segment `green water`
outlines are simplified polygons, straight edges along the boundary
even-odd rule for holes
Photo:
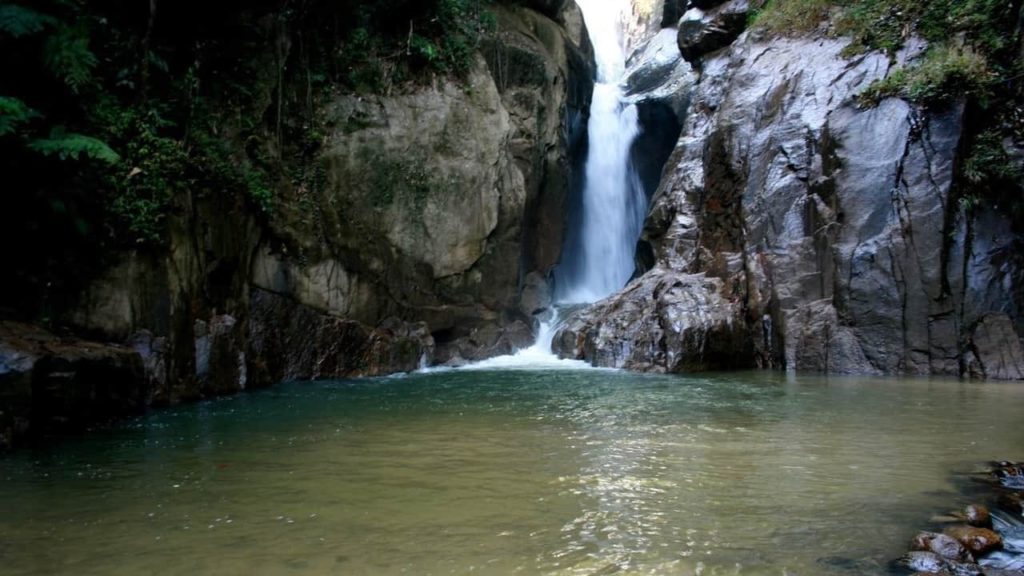
[[[0,459],[0,573],[97,575],[186,574],[800,574],[880,574],[930,516],[961,503],[957,478],[989,459],[1024,459],[1024,386],[912,380],[795,378],[765,373],[686,377],[655,377],[605,371],[463,371],[371,380],[283,385],[270,390],[157,413],[77,439],[59,440]]]

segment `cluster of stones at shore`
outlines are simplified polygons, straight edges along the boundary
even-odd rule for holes
[[[992,510],[981,504],[972,504],[948,517],[940,517],[935,520],[949,524],[940,532],[921,532],[912,540],[911,551],[899,560],[899,564],[912,570],[916,576],[1024,576],[1024,465],[1008,462],[1000,462],[976,479],[990,486]]]

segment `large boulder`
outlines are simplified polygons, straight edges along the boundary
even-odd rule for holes
[[[596,366],[674,373],[716,369],[735,369],[752,365],[751,346],[741,318],[742,312],[737,304],[722,297],[723,285],[720,280],[702,275],[682,274],[657,268],[649,272],[619,293],[570,315],[554,336],[553,349],[561,357],[585,360]]]
[[[510,121],[495,85],[483,64],[479,62],[465,81],[465,88],[454,80],[442,79],[434,86],[405,93],[372,96],[354,95],[339,96],[327,109],[328,123],[334,126],[324,158],[328,190],[325,201],[341,208],[336,211],[325,211],[335,246],[367,246],[367,252],[396,252],[414,263],[429,267],[433,280],[465,273],[483,256],[488,238],[497,226],[501,197],[525,197],[522,175],[512,168],[504,143],[509,136]]]
[[[11,322],[0,322],[0,448],[10,447],[19,436],[29,433],[39,434],[51,431],[78,429],[89,424],[141,412],[145,408],[149,393],[141,356],[130,348],[70,338],[62,338],[35,326]]]
[[[683,15],[678,24],[678,46],[683,58],[687,61],[697,65],[705,55],[730,45],[745,29],[751,5],[749,0],[729,0],[723,4],[703,8],[695,6],[691,8]]]

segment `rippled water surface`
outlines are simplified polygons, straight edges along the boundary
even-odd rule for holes
[[[283,385],[270,390],[157,413],[80,439],[59,440],[0,459],[0,565],[2,574],[344,574],[880,574],[930,516],[960,503],[957,480],[988,459],[1024,459],[1024,386],[937,381],[795,378],[766,373],[687,377],[655,377],[597,370],[529,371],[446,372],[372,380]]]

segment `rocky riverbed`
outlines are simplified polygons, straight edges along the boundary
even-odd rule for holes
[[[936,531],[922,531],[911,541],[911,551],[898,561],[899,565],[910,569],[918,576],[930,575],[941,576],[1024,576],[1024,483],[1024,465],[1008,462],[994,463],[987,472],[972,477],[972,487],[982,487],[977,497],[980,503],[970,504],[963,509],[947,516],[940,516],[933,519],[939,527]]]

